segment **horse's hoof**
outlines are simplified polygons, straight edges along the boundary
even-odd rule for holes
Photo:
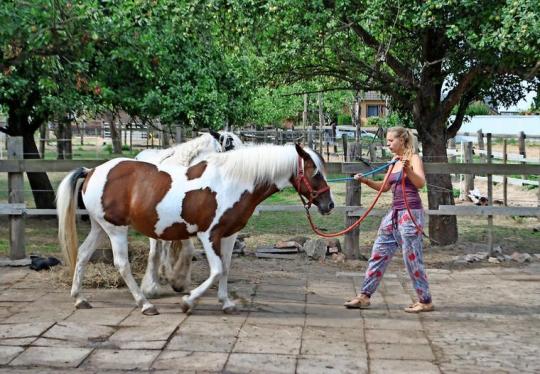
[[[178,287],[172,286],[172,287],[174,291],[179,293],[183,293],[185,288],[182,286],[183,287]]]
[[[234,315],[239,313],[239,311],[236,306],[232,305],[234,306],[230,306],[223,308],[223,312],[226,314]]]
[[[192,311],[192,307],[183,297],[180,301],[180,307],[183,313],[190,315]]]
[[[85,300],[81,300],[75,304],[75,308],[78,309],[92,309],[92,308],[91,304],[87,301]]]
[[[159,315],[159,312],[155,306],[152,306],[147,308],[142,311],[143,314],[148,316]]]

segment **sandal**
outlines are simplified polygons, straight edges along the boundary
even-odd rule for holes
[[[369,307],[370,305],[370,301],[369,297],[363,294],[360,294],[344,303],[344,306],[349,309],[364,309]]]
[[[410,305],[404,309],[405,312],[410,313],[430,312],[434,310],[434,307],[432,303],[425,303],[417,302]]]

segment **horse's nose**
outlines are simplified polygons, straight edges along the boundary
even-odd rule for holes
[[[333,201],[329,203],[329,208],[330,210],[334,209],[335,206]]]

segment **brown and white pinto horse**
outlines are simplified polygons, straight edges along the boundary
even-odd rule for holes
[[[150,238],[150,248],[146,271],[141,284],[142,291],[147,298],[157,297],[166,292],[159,280],[160,271],[175,291],[181,292],[190,287],[191,281],[191,265],[195,247],[190,239],[172,242]],[[244,146],[239,137],[233,133],[223,131],[217,132],[211,131],[193,139],[170,148],[160,150],[150,149],[144,150],[135,157],[136,160],[152,163],[157,165],[186,166],[199,162],[210,153],[229,151]]]
[[[293,146],[262,145],[244,148],[224,153],[210,154],[207,159],[189,167],[157,165],[123,158],[111,160],[93,169],[80,168],[69,173],[60,184],[57,196],[57,206],[59,221],[59,238],[65,258],[74,273],[71,295],[76,299],[75,307],[88,309],[90,305],[80,293],[84,268],[101,237],[105,234],[111,239],[114,262],[144,314],[156,314],[157,310],[144,296],[132,276],[128,259],[128,226],[149,237],[165,240],[181,240],[196,235],[202,243],[210,268],[210,275],[206,280],[182,299],[181,307],[184,312],[190,311],[198,300],[215,281],[219,279],[218,298],[222,303],[224,312],[235,311],[235,305],[228,296],[227,281],[233,246],[237,234],[246,224],[258,204],[274,193],[290,185],[317,207],[322,214],[327,214],[333,209],[334,203],[324,175],[324,160],[310,149]],[[78,180],[82,178],[82,197],[88,210],[91,223],[91,231],[77,252],[77,240],[75,222],[75,212]]]

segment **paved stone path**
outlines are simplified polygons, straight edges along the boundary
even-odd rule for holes
[[[232,291],[243,307],[239,315],[229,316],[221,313],[212,289],[189,317],[181,313],[178,306],[179,297],[175,295],[156,300],[161,315],[150,317],[142,316],[127,290],[87,290],[94,309],[76,311],[66,289],[51,289],[43,275],[26,269],[0,268],[0,373],[94,373],[123,372],[190,373],[194,372],[265,373],[539,373],[540,366],[540,263],[518,268],[492,267],[460,271],[430,270],[429,275],[437,311],[413,316],[401,310],[412,301],[412,292],[406,275],[399,269],[388,273],[369,310],[346,310],[341,306],[344,300],[354,294],[360,280],[357,273],[336,273],[336,268],[310,262],[300,272],[263,275],[258,283],[233,273]]]

